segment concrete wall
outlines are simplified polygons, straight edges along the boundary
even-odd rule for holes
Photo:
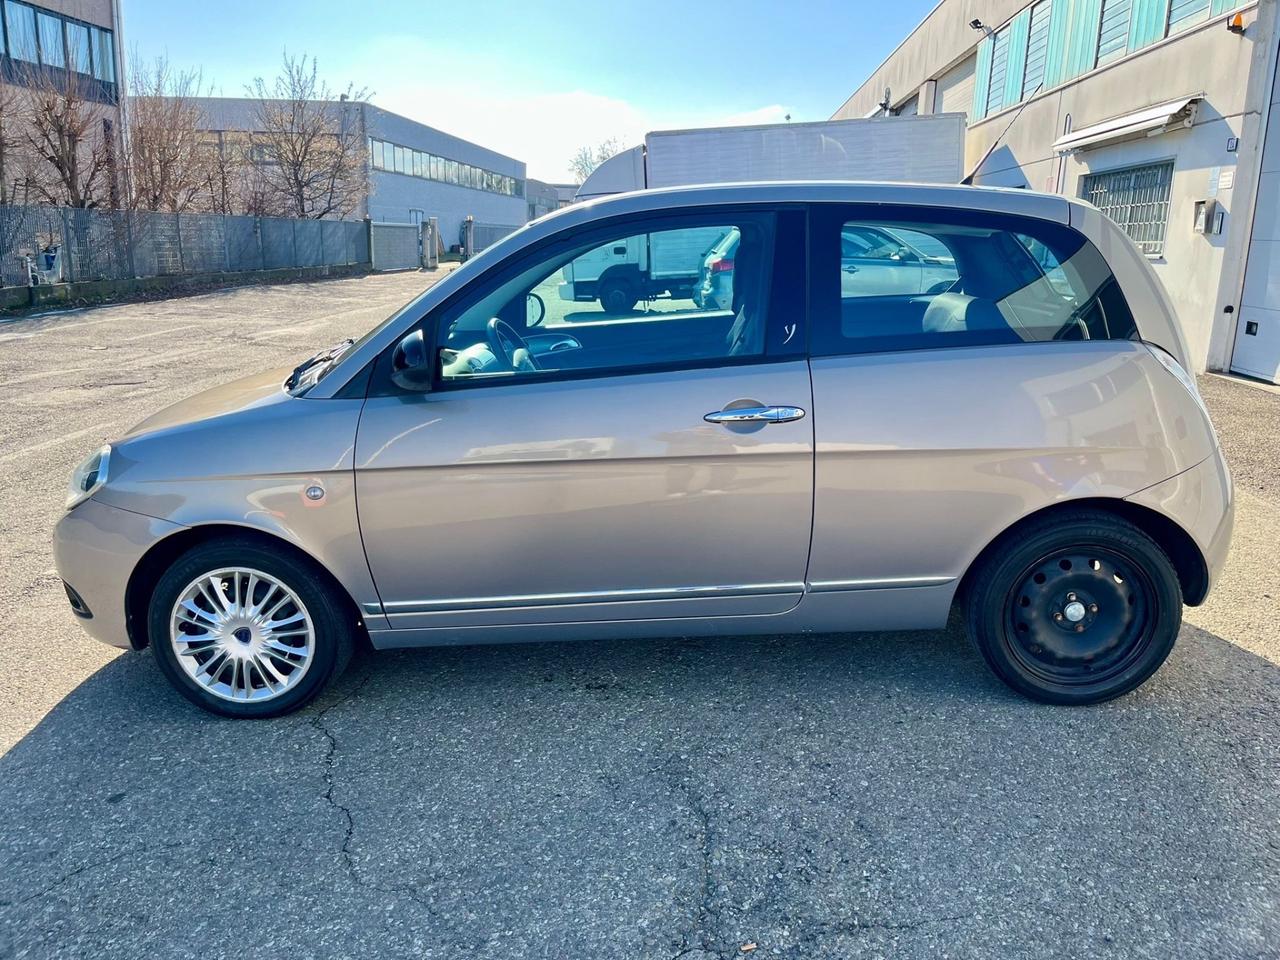
[[[1029,4],[1030,0],[943,0],[847,100],[833,114],[832,119],[852,119],[868,115],[883,98],[886,87],[891,90],[891,105],[896,107],[918,93],[920,88],[972,53],[977,44],[986,35],[969,28],[968,23],[976,17],[989,27],[997,27]],[[850,7],[850,21],[870,16],[870,12]],[[853,22],[841,25],[844,29],[854,29]],[[932,112],[925,109],[922,101],[920,112]]]

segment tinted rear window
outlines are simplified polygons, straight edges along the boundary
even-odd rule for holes
[[[900,210],[845,208],[839,212],[828,210],[816,216],[814,354],[824,355],[1033,342],[1131,339],[1136,336],[1134,319],[1107,264],[1097,249],[1076,231],[1057,223],[977,212]]]

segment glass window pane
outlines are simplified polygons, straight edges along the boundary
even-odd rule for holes
[[[774,219],[768,215],[745,215],[735,222],[612,236],[602,243],[600,234],[574,249],[552,252],[445,319],[441,372],[446,381],[543,377],[563,373],[717,361],[732,357],[761,356],[764,352]],[[550,329],[581,342],[588,342],[594,326],[608,335],[589,351],[572,348],[545,351],[537,337],[524,341],[525,336]],[[650,276],[662,273],[666,279],[644,287],[639,269],[642,252],[648,256]],[[494,317],[510,328],[494,342],[486,330]],[[665,335],[654,324],[671,324]]]
[[[1024,99],[1033,95],[1040,89],[1044,79],[1048,48],[1051,5],[1047,0],[1040,0],[1032,10],[1030,21],[1021,97]]]
[[[69,59],[69,67],[79,73],[87,75],[91,74],[90,46],[89,30],[86,25],[68,22],[66,26],[67,36],[67,47]]]
[[[41,63],[55,67],[65,67],[66,61],[62,29],[63,23],[60,18],[39,11],[37,17],[39,37]]]
[[[4,5],[9,44],[9,54],[12,58],[33,63],[38,61],[37,53],[35,19],[34,10],[27,5],[6,0]]]
[[[1132,7],[1132,0],[1103,0],[1097,57],[1097,65],[1102,64],[1118,58],[1126,52]]]
[[[986,111],[988,115],[1002,109],[1005,103],[1005,95],[1010,39],[1010,29],[1007,28],[996,34],[993,40],[992,61]]]
[[[814,329],[815,353],[831,355],[1031,342],[1124,339],[1134,335],[1135,324],[1103,257],[1082,235],[1062,225],[984,213],[957,213],[946,222],[886,221],[848,221],[840,231],[839,314]]]
[[[1169,33],[1174,33],[1180,30],[1187,28],[1208,18],[1210,11],[1210,0],[1171,0],[1169,16]]]
[[[97,28],[91,28],[91,34],[93,49],[94,76],[107,82],[114,83],[116,78],[115,69],[113,34],[109,31],[102,30]]]

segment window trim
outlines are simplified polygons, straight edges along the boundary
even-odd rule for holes
[[[703,206],[667,211],[626,214],[594,222],[587,229],[569,228],[526,247],[497,263],[426,313],[405,324],[388,347],[374,360],[368,396],[419,396],[429,399],[432,394],[507,386],[545,384],[610,377],[617,378],[797,361],[808,357],[809,289],[807,267],[807,203],[758,203]],[[570,249],[599,236],[601,245],[618,236],[617,230],[655,231],[717,225],[731,217],[773,217],[773,249],[763,354],[743,357],[706,358],[615,367],[554,371],[542,375],[443,379],[437,366],[433,369],[431,389],[426,392],[401,390],[390,379],[390,359],[400,340],[421,329],[433,355],[438,355],[440,324],[464,304],[484,297],[503,283],[557,251]],[[785,343],[786,350],[773,347],[786,322],[778,308],[779,290],[778,278],[785,270],[800,287],[802,302],[786,314],[798,324],[803,334]]]
[[[812,204],[809,245],[810,250],[809,335],[808,355],[811,359],[949,351],[968,348],[1026,348],[1056,342],[1051,340],[1028,340],[1013,342],[993,334],[989,342],[979,335],[954,344],[923,343],[919,346],[877,345],[878,338],[866,338],[869,348],[859,348],[856,339],[824,333],[820,317],[838,317],[841,311],[840,280],[840,244],[833,241],[847,222],[889,222],[964,225],[964,218],[982,218],[1010,233],[1022,233],[1034,239],[1042,232],[1057,232],[1091,243],[1082,232],[1065,223],[1019,214],[965,207],[830,202]],[[1137,316],[1129,305],[1118,279],[1112,271],[1111,280],[1129,315],[1136,331],[1140,330]],[[1104,341],[1061,341],[1065,343],[1092,342],[1130,342],[1109,338]],[[1035,260],[1028,251],[1028,260]]]

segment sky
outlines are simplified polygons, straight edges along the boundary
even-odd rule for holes
[[[525,161],[529,176],[554,182],[571,180],[568,162],[577,149],[615,137],[627,146],[639,144],[648,130],[745,123],[826,120],[935,4],[937,0],[807,0],[734,2],[545,2],[332,0],[208,0],[198,4],[156,0],[122,0],[125,56],[166,57],[175,68],[199,70],[216,95],[241,96],[255,77],[275,77],[284,51],[316,57],[322,77],[334,88],[365,87],[374,104]]]

